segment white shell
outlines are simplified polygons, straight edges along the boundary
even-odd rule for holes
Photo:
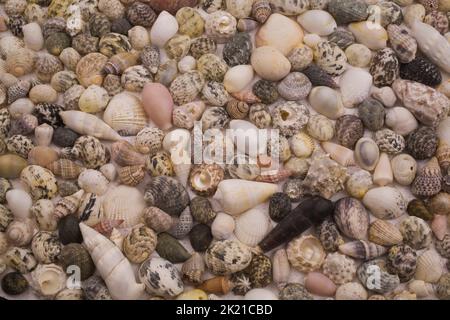
[[[34,216],[38,224],[40,230],[49,231],[53,231],[57,229],[57,218],[54,214],[54,205],[52,201],[47,199],[41,199],[35,202],[30,209],[30,211]]]
[[[366,99],[369,95],[373,80],[371,75],[366,71],[362,69],[358,68],[351,68],[345,72],[342,76],[340,80],[340,88],[342,97],[342,101],[345,107],[350,108],[356,107],[360,103]]]
[[[238,240],[243,243],[249,246],[253,247],[257,245],[264,237],[270,229],[271,225],[269,216],[260,208],[254,208],[250,210],[245,212],[236,218],[236,227],[234,232]]]
[[[373,176],[373,183],[380,186],[384,186],[393,182],[393,173],[390,161],[388,155],[385,153],[381,153],[377,166],[375,168]]]
[[[278,297],[271,291],[267,289],[257,288],[256,289],[252,289],[245,294],[244,299],[245,300],[278,300]]]
[[[129,30],[128,33],[128,37],[130,41],[131,46],[136,50],[143,50],[144,46],[150,45],[150,36],[146,28],[142,26],[135,26]]]
[[[78,180],[78,185],[87,193],[93,193],[100,196],[106,193],[108,186],[109,182],[107,178],[99,171],[91,169],[87,169],[80,173]]]
[[[437,131],[438,137],[449,145],[450,145],[450,117],[448,117],[442,121],[439,125],[437,129]]]
[[[286,251],[285,249],[278,249],[275,253],[272,259],[272,263],[273,279],[274,283],[281,287],[288,282],[291,269],[290,266]]]
[[[336,300],[367,300],[368,296],[368,294],[364,287],[359,283],[355,282],[349,282],[338,287],[337,291],[336,292]]]
[[[145,285],[136,283],[134,272],[130,263],[115,244],[105,237],[91,228],[80,222],[80,229],[83,236],[84,243],[91,256],[94,263],[97,269],[107,286],[112,297],[118,300],[129,300],[138,299],[142,297]]]
[[[433,250],[427,250],[418,257],[417,261],[417,265],[415,275],[415,279],[420,280],[431,283],[435,283],[439,281],[440,278],[443,273],[443,267],[442,267],[439,254]]]
[[[434,28],[430,25],[416,20],[411,24],[411,29],[413,37],[417,40],[418,45],[421,51],[433,62],[441,68],[447,72],[450,72],[450,43]]]
[[[403,107],[395,107],[386,111],[385,122],[386,126],[390,128],[395,132],[403,136],[407,135],[413,131],[418,128],[418,123],[416,119],[412,113],[407,109]]]
[[[13,220],[8,226],[6,230],[6,234],[11,245],[16,246],[23,247],[29,245],[35,233],[38,231],[34,222],[34,220],[26,218],[28,219]]]
[[[145,284],[147,291],[154,295],[163,296],[178,296],[184,289],[183,283],[179,272],[174,265],[165,259],[159,257],[155,257],[147,260],[142,264],[138,272],[139,274],[140,281]]]
[[[114,228],[111,233],[110,237],[109,238],[122,252],[123,250],[123,243],[126,236],[120,231],[118,229]]]
[[[241,91],[245,89],[250,83],[254,77],[254,71],[251,65],[238,65],[228,69],[225,75],[223,83],[226,90],[230,93],[236,93]]]
[[[433,288],[433,284],[427,283],[421,280],[414,280],[409,283],[408,284],[408,288],[411,292],[415,293],[418,298],[423,298],[431,296],[434,292]]]
[[[103,119],[107,125],[122,135],[135,135],[147,125],[147,118],[141,102],[136,96],[126,92],[122,92],[114,96],[109,103],[103,115]]]
[[[79,98],[78,104],[81,111],[94,114],[104,110],[108,104],[109,98],[109,94],[104,88],[94,84],[88,87],[84,90]]]
[[[166,152],[172,153],[173,150],[178,150],[182,149],[187,150],[188,147],[190,147],[191,136],[190,131],[189,131],[185,129],[176,129],[166,134],[162,142],[163,148]]]
[[[316,34],[320,36],[326,36],[332,33],[337,27],[336,21],[334,19],[327,11],[319,10],[309,10],[304,13],[298,16],[297,20],[302,27],[309,32]]]
[[[53,127],[49,125],[44,123],[35,128],[34,132],[36,144],[39,146],[49,146],[51,143],[54,131]]]
[[[355,163],[354,156],[354,152],[351,150],[338,144],[326,141],[321,143],[322,147],[326,153],[330,155],[330,158],[334,160],[343,166],[347,166],[354,165]]]
[[[410,185],[413,181],[416,175],[417,169],[417,163],[414,158],[407,154],[401,154],[396,156],[391,160],[391,164],[395,180],[400,184],[405,186]]]
[[[22,115],[27,114],[31,114],[34,108],[34,104],[30,99],[26,98],[20,98],[8,106],[8,109],[10,113],[12,118],[16,119],[21,117]]]
[[[66,287],[66,281],[67,279],[66,274],[63,269],[59,266],[54,264],[39,264],[34,271],[31,272],[31,285],[37,292],[46,297],[53,297],[60,291]]]
[[[65,125],[76,132],[83,135],[90,135],[100,139],[117,141],[122,139],[120,135],[104,122],[95,116],[90,114],[79,111],[71,110],[69,111],[64,111],[59,113]]]
[[[389,108],[393,107],[397,99],[395,93],[391,87],[386,87],[381,88],[373,87],[371,95],[374,98],[381,102],[384,106]]]
[[[351,31],[355,37],[358,43],[360,43],[366,46],[372,50],[377,50],[385,48],[387,44],[388,36],[387,31],[379,24],[375,22],[367,21],[360,22],[350,23],[348,27],[349,31]]]
[[[117,177],[117,171],[115,167],[111,162],[100,167],[100,171],[110,182],[114,181]]]
[[[407,211],[406,210],[407,204],[400,191],[393,187],[386,186],[374,188],[368,191],[363,198],[362,202],[372,213],[376,217],[380,219],[393,219],[398,217]],[[384,201],[380,201],[381,198]]]
[[[237,150],[242,154],[247,154],[252,158],[256,158],[260,154],[264,154],[267,147],[267,137],[266,130],[263,131],[257,128],[255,125],[248,121],[242,120],[232,120],[229,125],[230,129],[228,132],[230,133],[230,136],[236,146]]]
[[[237,215],[250,209],[265,201],[278,190],[278,185],[267,183],[239,180],[240,179],[228,179],[220,182],[213,198],[219,202],[225,212],[231,215]]]
[[[229,238],[233,233],[235,229],[235,221],[232,216],[222,212],[219,212],[216,216],[214,220],[211,225],[211,232],[213,236],[216,240],[224,240]]]
[[[195,58],[189,55],[184,57],[178,62],[178,69],[180,73],[184,73],[195,70],[196,68],[197,63]]]
[[[166,11],[162,11],[154,23],[151,29],[150,34],[151,43],[161,48],[166,44],[168,40],[172,38],[177,32],[179,27],[176,18],[172,15]]]
[[[331,119],[335,120],[344,114],[344,109],[342,101],[340,94],[336,91],[328,87],[324,86],[319,86],[312,89],[309,95],[309,102],[314,110],[323,115]]]
[[[139,190],[135,188],[123,185],[120,185],[115,188],[110,190],[104,195],[103,208],[105,214],[105,218],[110,219],[123,219],[124,221],[121,227],[131,227],[139,223],[143,214],[143,210],[146,206],[143,196]]]
[[[32,22],[23,26],[22,29],[24,36],[24,40],[26,47],[35,51],[39,51],[43,48],[44,44],[44,40],[41,28],[38,23],[34,22]]]
[[[364,137],[359,139],[355,146],[354,152],[355,160],[356,164],[362,169],[370,171],[374,170],[379,160],[379,149],[377,144],[373,140],[369,138]]]
[[[191,161],[191,157],[188,151],[184,149],[176,149],[175,147],[172,151],[170,156],[174,172],[178,180],[182,185],[186,187],[192,165]]]
[[[6,198],[9,208],[13,214],[17,219],[24,219],[30,217],[30,209],[32,205],[32,200],[30,195],[26,191],[18,189],[14,189],[6,192]]]

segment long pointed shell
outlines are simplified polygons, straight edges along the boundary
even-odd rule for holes
[[[59,200],[55,207],[54,213],[54,217],[55,216],[59,219],[68,215],[76,213],[80,205],[81,201],[82,198],[84,194],[84,190],[79,190],[78,192],[72,195],[63,198]]]
[[[378,257],[386,253],[388,250],[384,247],[364,240],[360,240],[356,241],[350,242],[339,246],[339,251],[346,255],[359,259],[367,260]]]
[[[277,185],[268,183],[256,182],[233,179],[225,180],[219,183],[217,191],[213,198],[218,200],[223,207],[224,211],[232,215],[237,215],[265,201],[278,190]]]
[[[80,222],[80,229],[82,233],[85,246],[87,248],[98,271],[104,280],[113,298],[120,300],[138,299],[142,296],[144,289],[144,285],[136,282],[134,273],[130,263],[125,257],[117,246],[101,234]]]
[[[100,139],[111,140],[115,141],[123,139],[122,137],[108,125],[94,115],[93,115],[79,111],[72,110],[60,112],[60,115],[63,121],[66,126],[80,134],[86,135],[90,135]]]
[[[258,244],[264,237],[268,232],[270,228],[270,220],[268,215],[260,208],[255,208],[241,214],[236,220],[236,226],[234,232],[238,240],[247,245],[252,247]]]

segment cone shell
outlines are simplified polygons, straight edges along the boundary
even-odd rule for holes
[[[403,241],[403,237],[401,233],[397,227],[390,223],[386,221],[382,220],[377,220],[370,224],[369,231],[369,240],[374,243],[384,246],[390,246],[399,244]]]
[[[337,144],[330,142],[326,141],[321,143],[322,148],[324,149],[326,153],[330,155],[331,159],[335,160],[338,163],[343,166],[348,166],[353,165],[355,164],[353,151],[347,148]]]
[[[375,258],[385,254],[388,250],[382,246],[363,240],[359,240],[357,241],[349,242],[339,246],[339,251],[345,254],[354,258],[359,259],[367,260]]]
[[[218,241],[212,244],[207,250],[205,254],[205,262],[208,268],[213,274],[220,275],[226,275],[240,271],[246,268],[250,263],[252,258],[252,254],[248,247],[235,240],[225,240],[223,241]]]
[[[254,208],[241,214],[236,220],[235,224],[236,226],[234,232],[238,240],[243,243],[251,247],[256,246],[265,236],[269,231],[271,226],[269,217],[265,212],[258,208]]]
[[[366,237],[368,228],[369,218],[368,214],[361,202],[353,198],[347,197],[349,198],[344,198],[338,201],[335,207],[334,218],[340,230],[347,236],[354,239],[363,239]]]
[[[320,268],[325,258],[326,254],[319,240],[313,236],[301,236],[289,242],[286,250],[288,259],[291,265],[296,269],[303,272],[309,272]]]
[[[437,194],[441,190],[441,186],[442,174],[436,157],[433,157],[430,161],[426,163],[424,167],[420,170],[412,184],[411,191],[415,196],[422,197],[429,197]]]
[[[182,275],[184,279],[186,279],[194,284],[198,284],[202,282],[202,278],[203,274],[205,271],[205,264],[203,258],[199,253],[195,252],[194,252],[190,258],[186,261],[183,264],[181,270]]]
[[[54,214],[57,218],[60,218],[76,213],[80,205],[84,192],[85,191],[81,190],[71,195],[63,198],[58,201],[55,207]]]

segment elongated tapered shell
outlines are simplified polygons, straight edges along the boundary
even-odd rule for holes
[[[399,244],[403,241],[402,235],[398,228],[392,224],[386,221],[382,220],[376,220],[370,225],[369,230],[369,240],[374,243],[384,246],[390,246],[394,245]]]
[[[79,111],[72,110],[68,111],[64,111],[59,113],[65,125],[76,132],[83,135],[88,135],[93,136],[100,139],[117,141],[122,139],[122,137],[108,125],[94,115],[93,115]]]
[[[57,218],[61,218],[66,216],[72,214],[76,213],[81,203],[81,200],[85,192],[81,189],[76,193],[72,195],[63,198],[59,200],[55,207],[54,214]]]
[[[357,259],[369,260],[380,256],[386,253],[388,251],[385,247],[363,240],[356,240],[358,241],[349,242],[339,246],[339,251],[346,255],[350,256]]]
[[[344,166],[348,166],[353,165],[355,164],[353,151],[347,148],[337,144],[330,142],[326,141],[321,143],[323,149],[329,154],[331,158],[340,164]]]

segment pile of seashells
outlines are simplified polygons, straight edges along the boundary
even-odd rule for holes
[[[407,299],[450,299],[450,99],[450,39],[449,26],[450,0],[284,0],[118,0],[1,0],[0,33],[0,293],[4,298],[85,299],[215,299],[228,298],[301,300],[320,299],[402,300]],[[193,164],[192,138],[199,123],[203,131],[246,130],[250,137],[220,135],[203,145],[204,160],[231,144],[235,157],[225,164],[208,161]],[[258,141],[259,132],[279,131],[278,140]],[[258,147],[251,152],[240,143],[245,138]]]

